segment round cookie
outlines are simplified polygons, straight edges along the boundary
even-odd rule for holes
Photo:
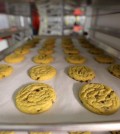
[[[79,50],[78,50],[74,48],[66,48],[68,49],[64,49],[64,53],[69,54],[74,54],[79,53]]]
[[[29,75],[33,80],[37,80],[40,81],[52,79],[56,74],[56,69],[54,67],[47,65],[39,65],[41,66],[36,66],[32,67],[29,71]]]
[[[51,55],[39,54],[41,55],[38,55],[34,57],[33,58],[33,62],[37,63],[38,64],[48,64],[52,62],[53,62],[54,59],[53,58]]]
[[[31,51],[29,49],[24,47],[19,47],[21,48],[17,48],[14,52],[17,54],[24,54],[22,55],[27,54]]]
[[[95,60],[100,63],[105,63],[110,64],[114,62],[114,58],[111,57],[106,55],[99,55],[101,56],[97,56],[96,55]]]
[[[92,112],[97,113],[95,114],[108,115],[115,113],[119,109],[120,105],[120,100],[116,93],[109,87],[105,85],[97,83],[90,83],[92,84],[87,84],[80,89],[80,91],[79,95],[80,99],[85,107]]]
[[[13,71],[13,69],[10,65],[4,64],[0,64],[0,79],[2,79],[6,77],[10,76]]]
[[[88,50],[90,51],[89,52],[92,54],[99,55],[99,54],[103,54],[103,50],[96,48],[92,48]]]
[[[88,131],[84,132],[77,131],[75,132],[69,132],[69,134],[90,134],[92,133]]]
[[[114,64],[112,65],[111,65],[108,67],[108,71],[115,76],[119,78],[120,78],[120,64]]]
[[[25,58],[24,56],[20,54],[13,53],[5,57],[4,61],[8,63],[18,63],[22,62]]]
[[[42,83],[32,83],[34,84],[29,84],[20,89],[16,95],[16,105],[18,109],[22,112],[30,114],[36,114],[44,112],[50,109],[55,101],[56,99],[56,94],[52,87],[46,84]]]
[[[80,64],[85,63],[86,59],[82,56],[78,55],[71,55],[66,57],[66,61],[69,63],[76,64]]]
[[[15,134],[15,132],[13,131],[0,131],[0,134]]]
[[[40,55],[41,54],[47,54],[45,55],[50,54],[51,54],[55,51],[52,49],[43,48],[38,51]]]
[[[50,132],[30,132],[30,134],[53,134]]]
[[[94,48],[94,46],[88,43],[84,43],[86,44],[81,44],[82,47],[87,48]]]
[[[92,80],[94,77],[95,79],[95,74],[93,70],[90,68],[86,66],[74,66],[70,67],[68,71],[68,75],[72,78],[78,81],[85,82]]]

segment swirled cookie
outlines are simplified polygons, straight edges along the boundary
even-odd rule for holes
[[[90,83],[92,84],[87,84],[80,89],[80,91],[79,95],[80,99],[85,107],[89,110],[93,112],[98,114],[107,115],[115,113],[119,109],[120,105],[120,100],[116,93],[109,87],[105,85],[97,83]]]
[[[53,134],[50,132],[30,132],[30,134]]]
[[[86,60],[83,56],[77,55],[71,55],[66,57],[66,61],[69,63],[76,64],[81,64],[85,62]]]
[[[99,55],[101,56],[97,56],[96,55],[95,60],[100,63],[105,63],[109,64],[114,62],[114,58],[111,57],[106,55]]]
[[[0,131],[0,134],[15,134],[15,132],[13,131]]]
[[[74,48],[66,48],[68,49],[64,49],[64,53],[68,54],[72,54],[79,53],[79,50]]]
[[[111,65],[108,67],[108,71],[115,76],[119,78],[120,78],[120,64],[114,64],[112,65]]]
[[[29,49],[24,47],[19,47],[21,48],[17,48],[14,52],[17,54],[24,54],[22,55],[27,54],[31,51]]]
[[[86,48],[94,48],[94,46],[89,43],[85,43],[80,45],[83,47]]]
[[[98,54],[103,54],[104,53],[103,50],[102,50],[98,48],[90,48],[89,51],[91,54],[100,55]]]
[[[39,55],[38,55],[34,57],[33,58],[33,62],[37,63],[38,64],[48,64],[52,62],[53,62],[54,59],[51,55],[41,54]]]
[[[20,89],[20,92],[19,90],[16,96],[16,105],[19,110],[25,113],[34,114],[36,114],[49,110],[52,106],[56,99],[56,94],[52,87],[46,84],[42,83],[32,83],[34,84],[29,84]]]
[[[40,55],[41,54],[51,54],[55,51],[52,49],[43,48],[38,51]]]
[[[2,79],[6,77],[10,76],[13,71],[13,69],[10,65],[4,64],[0,64],[0,79]]]
[[[25,58],[24,56],[20,54],[13,53],[5,57],[4,61],[8,63],[18,63],[22,62]]]
[[[84,132],[76,131],[74,132],[69,132],[69,134],[90,134],[92,133],[88,131]]]
[[[73,66],[71,67],[70,67],[68,71],[68,75],[72,78],[78,81],[85,82],[86,82],[93,79],[94,77],[95,79],[95,74],[93,70],[90,68],[86,66]]]
[[[32,67],[29,71],[29,76],[34,80],[38,80],[39,81],[52,79],[56,74],[56,69],[54,67],[47,65],[39,65],[41,66],[36,66]]]

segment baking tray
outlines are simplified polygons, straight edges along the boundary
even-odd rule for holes
[[[93,113],[89,111],[80,103],[78,95],[79,90],[84,83],[81,83],[70,78],[67,74],[67,69],[71,64],[67,63],[64,58],[65,56],[62,49],[61,44],[61,40],[59,37],[56,41],[55,53],[53,54],[55,61],[51,65],[57,69],[57,73],[56,77],[51,80],[45,81],[40,81],[52,86],[55,90],[57,95],[57,100],[54,104],[52,108],[48,111],[44,113],[35,115],[24,114],[17,109],[14,102],[14,95],[17,90],[23,85],[30,83],[36,82],[28,76],[27,72],[31,67],[37,65],[32,62],[31,58],[38,54],[38,49],[41,48],[45,40],[46,39],[42,39],[40,43],[38,44],[36,48],[32,49],[30,54],[26,55],[26,59],[22,63],[16,64],[11,64],[15,70],[11,76],[0,81],[0,129],[7,130],[36,130],[47,131],[51,130],[56,131],[60,130],[61,131],[75,131],[79,130],[84,131],[97,131],[120,130],[120,110],[116,113],[112,115],[107,116],[99,115]],[[97,82],[105,84],[109,86],[115,90],[120,97],[119,86],[120,88],[120,80],[110,74],[107,70],[108,65],[100,64],[94,60],[92,55],[87,52],[87,49],[81,47],[77,39],[73,38],[73,41],[76,47],[80,50],[80,54],[87,58],[87,62],[85,64],[94,69],[96,74],[96,78],[91,82]],[[4,61],[0,62],[4,64]]]

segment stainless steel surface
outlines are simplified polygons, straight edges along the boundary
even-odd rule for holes
[[[96,46],[102,49],[108,53],[114,56],[119,59],[120,59],[120,51],[116,49],[111,47],[111,46],[108,45],[110,44],[107,44],[99,40],[94,38],[90,38],[90,42],[94,44]]]
[[[0,124],[0,130],[9,130],[24,131],[29,131],[27,130],[32,131],[62,131],[60,132],[65,131],[93,131],[91,132],[98,131],[115,131],[120,130],[120,122],[116,122],[118,121],[114,122],[110,122],[98,123],[99,122],[91,123],[68,123],[56,124],[58,123],[52,124],[28,124],[30,123],[26,124],[16,124],[18,123],[12,124]]]
[[[103,33],[117,38],[120,38],[120,30],[118,29],[113,29],[105,27],[106,28],[102,27],[94,27],[90,28],[90,30],[94,30],[92,31]]]

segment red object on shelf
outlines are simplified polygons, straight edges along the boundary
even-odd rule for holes
[[[78,32],[83,29],[83,27],[79,25],[75,25],[73,28],[74,33],[75,32]]]
[[[77,8],[76,8],[73,13],[75,16],[79,16],[84,14],[84,13],[81,9]]]
[[[39,29],[40,22],[40,18],[38,12],[36,11],[32,11],[32,22],[34,29],[38,31]]]

